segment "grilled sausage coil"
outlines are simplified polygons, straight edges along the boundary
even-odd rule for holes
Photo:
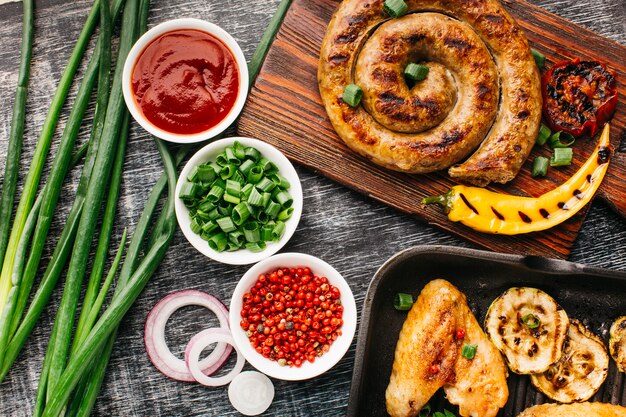
[[[410,12],[401,18],[391,19],[383,9],[384,0],[344,0],[337,9],[329,25],[321,47],[318,79],[321,96],[335,130],[349,147],[380,165],[398,171],[410,173],[426,173],[449,168],[449,175],[460,180],[483,186],[492,181],[506,183],[515,177],[533,146],[541,120],[541,96],[539,75],[526,39],[518,25],[496,0],[428,0],[406,1]],[[430,67],[426,79],[409,88],[403,76],[404,69],[409,62],[420,62]],[[361,106],[351,107],[342,100],[343,88],[352,83],[359,85],[364,92]]]

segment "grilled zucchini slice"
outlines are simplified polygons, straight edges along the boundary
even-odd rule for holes
[[[540,289],[525,287],[515,287],[507,290],[492,302],[485,319],[485,328],[487,334],[496,347],[503,353],[510,368],[513,372],[520,374],[540,373],[545,371],[554,363],[560,359],[563,345],[569,324],[569,320],[566,313],[552,297]]]
[[[579,320],[571,320],[560,360],[543,373],[531,375],[531,383],[540,391],[550,398],[561,403],[568,403],[586,401],[596,393],[608,375],[609,357],[607,350],[601,338],[591,332]]]
[[[626,372],[626,316],[621,316],[615,320],[610,329],[610,333],[609,348],[611,355],[615,361],[618,369],[621,372]]]

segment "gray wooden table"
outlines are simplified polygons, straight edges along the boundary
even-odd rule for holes
[[[206,416],[240,415],[230,406],[225,388],[210,389],[198,385],[173,381],[160,374],[147,359],[143,344],[143,323],[150,308],[162,297],[174,290],[191,288],[206,291],[228,302],[238,279],[247,269],[219,264],[204,258],[178,232],[172,246],[162,265],[123,322],[101,394],[94,411],[94,415],[111,416],[201,415]],[[360,309],[369,282],[378,267],[393,254],[414,245],[439,244],[470,247],[468,243],[432,228],[297,166],[304,190],[304,211],[298,230],[283,251],[305,252],[322,258],[339,270],[349,282]],[[87,0],[41,0],[36,2],[36,37],[27,113],[26,139],[22,161],[29,161],[55,87],[91,3]],[[197,17],[217,23],[231,33],[239,42],[247,58],[251,56],[265,27],[276,8],[278,0],[254,0],[243,2],[228,0],[153,0],[150,16],[150,26],[176,17]],[[276,397],[266,415],[281,416],[340,416],[346,413],[356,338],[350,350],[335,368],[318,378],[302,382],[275,381]],[[8,378],[0,386],[0,416],[26,416],[31,414],[38,379],[51,327],[61,293],[57,291]],[[626,222],[600,202],[594,202],[570,258],[574,261],[613,269],[626,270]],[[124,226],[132,230],[149,191],[161,171],[156,148],[148,136],[137,125],[133,125],[115,231],[118,238]],[[21,4],[10,0],[0,0],[0,167],[4,165],[17,70],[21,21]],[[621,43],[626,45],[626,0],[535,0],[536,4]],[[172,350],[181,353],[188,338],[214,321],[210,314],[200,309],[189,308],[178,312],[168,326],[168,342]],[[51,233],[56,240],[72,200],[79,174],[75,169],[66,184]]]

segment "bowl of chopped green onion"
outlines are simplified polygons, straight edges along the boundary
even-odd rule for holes
[[[282,248],[295,232],[301,215],[303,203],[302,189],[298,175],[290,161],[276,148],[260,140],[243,137],[231,137],[212,142],[193,155],[183,169],[177,182],[175,207],[178,223],[188,241],[199,251],[211,259],[227,264],[240,265],[255,263],[272,255]]]

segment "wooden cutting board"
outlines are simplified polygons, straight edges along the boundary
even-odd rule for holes
[[[451,222],[436,206],[423,207],[419,202],[425,196],[443,193],[456,184],[442,172],[426,175],[408,175],[381,168],[352,152],[336,134],[326,115],[317,86],[317,67],[320,47],[328,23],[339,2],[335,0],[294,0],[286,14],[269,50],[262,68],[251,89],[248,101],[238,122],[238,134],[258,138],[274,145],[292,160],[353,189],[485,248],[500,252],[541,255],[566,259],[570,252],[588,209],[584,209],[568,221],[547,231],[515,236],[496,236],[476,232],[460,224]],[[626,217],[626,149],[620,147],[620,140],[626,136],[626,48],[618,44],[522,0],[506,0],[502,3],[524,29],[532,47],[547,56],[547,68],[554,63],[571,58],[596,59],[607,63],[617,74],[619,97],[618,107],[611,124],[611,136],[615,154],[598,195],[620,214]],[[537,179],[530,176],[531,161],[538,155],[549,156],[549,149],[536,147],[517,178],[507,185],[493,185],[491,189],[511,194],[537,196],[561,184],[575,172],[593,150],[596,139],[579,139],[574,146],[575,157],[572,166],[550,169],[547,178]]]

